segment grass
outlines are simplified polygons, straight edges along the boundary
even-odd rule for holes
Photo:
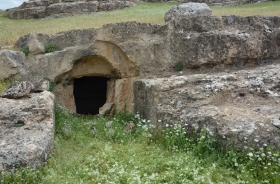
[[[244,153],[242,152],[237,152],[232,149],[218,149],[216,142],[209,137],[209,132],[205,131],[192,138],[186,134],[184,129],[178,125],[174,125],[156,132],[154,126],[150,125],[148,121],[139,118],[139,115],[123,114],[119,114],[114,117],[103,117],[81,116],[73,115],[63,108],[57,107],[56,112],[55,145],[55,149],[53,155],[44,168],[36,170],[28,169],[23,169],[12,175],[6,173],[0,179],[0,184],[23,183],[40,183],[44,184],[55,183],[175,183],[268,183],[280,183],[280,168],[277,159],[280,159],[280,155],[274,154],[268,151]],[[136,127],[131,133],[124,130],[126,126],[130,122],[136,123]],[[264,165],[257,163],[260,156]]]
[[[228,16],[230,15],[247,16],[259,15],[264,16],[280,16],[280,2],[279,0],[277,1],[266,2],[262,3],[250,4],[240,6],[236,6],[218,7],[211,7],[214,16]]]
[[[0,95],[12,84],[17,80],[15,79],[8,79],[4,80],[0,80]]]
[[[59,46],[57,46],[53,44],[46,44],[44,45],[45,51],[45,53],[53,52],[58,51],[60,50]]]
[[[32,32],[40,33],[51,34],[63,31],[75,29],[92,28],[102,27],[102,25],[112,23],[130,21],[137,21],[143,23],[161,24],[164,23],[164,15],[170,8],[178,3],[174,2],[158,3],[148,3],[140,2],[138,6],[110,12],[103,12],[92,14],[84,15],[80,15],[56,19],[44,20],[15,20],[9,19],[5,12],[0,13],[0,45],[13,45],[19,37],[28,34]],[[213,15],[217,16],[232,15],[249,16],[257,14],[259,15],[280,16],[280,1],[274,1],[272,2],[268,2],[256,4],[238,6],[226,7],[210,7],[213,11]]]
[[[7,15],[4,12],[0,18],[0,45],[13,45],[20,36],[28,34],[32,32],[41,33],[51,34],[63,31],[75,29],[92,28],[102,27],[102,25],[112,23],[130,21],[146,22],[147,23],[159,24],[164,22],[163,16],[170,8],[179,3],[167,3],[139,3],[139,6],[135,7],[127,8],[120,10],[108,12],[102,12],[93,14],[81,15],[56,19],[44,20],[17,20],[9,19]]]

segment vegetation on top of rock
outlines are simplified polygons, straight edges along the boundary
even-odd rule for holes
[[[157,129],[146,120],[140,118],[138,114],[134,115],[125,113],[121,113],[113,117],[98,117],[74,115],[63,108],[57,106],[56,111],[55,142],[55,150],[53,155],[44,168],[37,170],[23,169],[13,175],[5,173],[0,179],[0,184],[13,183],[119,183],[226,183],[280,183],[280,157],[279,153],[272,151],[265,145],[258,151],[254,151],[245,147],[241,152],[234,151],[230,145],[224,147],[212,137],[212,133],[205,129],[195,134],[186,134],[187,125],[171,124],[167,124]],[[134,128],[129,130],[125,127],[134,123]]]
[[[52,44],[46,44],[44,45],[45,51],[45,53],[55,52],[60,50],[60,47],[56,45]]]
[[[26,55],[24,56],[28,56],[29,52],[29,47],[25,46],[21,48],[21,51]]]

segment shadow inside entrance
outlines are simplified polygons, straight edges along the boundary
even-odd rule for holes
[[[98,77],[95,76],[91,77],[86,77],[78,78],[74,79],[74,93],[76,108],[76,113],[81,114],[90,115],[88,114],[93,115],[99,114],[99,108],[103,106],[105,104],[106,100],[107,88],[107,84],[108,78],[102,77]]]

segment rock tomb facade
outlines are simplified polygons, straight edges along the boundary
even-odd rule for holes
[[[217,139],[233,141],[238,149],[245,145],[244,138],[249,146],[257,148],[265,144],[278,149],[280,136],[278,132],[280,127],[279,107],[280,79],[279,73],[280,33],[280,17],[263,17],[259,16],[245,17],[232,16],[218,17],[208,15],[196,16],[191,13],[168,18],[165,24],[157,25],[129,22],[105,25],[101,28],[93,29],[73,30],[50,35],[32,33],[19,38],[15,46],[20,48],[25,46],[33,48],[29,56],[21,57],[26,71],[46,76],[55,84],[54,93],[56,97],[56,103],[65,106],[73,112],[77,112],[73,91],[75,87],[75,80],[85,77],[102,77],[107,79],[106,103],[99,109],[100,113],[109,114],[114,110],[119,111],[125,108],[130,111],[139,112],[143,118],[150,119],[152,123],[163,126],[180,122],[191,129],[206,127],[209,131],[213,132]],[[47,43],[58,45],[62,50],[50,53],[45,53],[38,48]],[[183,64],[184,70],[180,72],[174,71],[174,67],[179,63]],[[22,56],[21,52],[2,50],[0,54],[12,52],[17,55]],[[8,62],[11,57],[6,57]]]

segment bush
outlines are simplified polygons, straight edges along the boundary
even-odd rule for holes
[[[45,49],[45,53],[55,52],[60,50],[59,46],[52,44],[46,44],[44,45]]]
[[[29,47],[25,46],[24,45],[21,49],[21,51],[26,55],[24,56],[28,56],[29,52]]]

